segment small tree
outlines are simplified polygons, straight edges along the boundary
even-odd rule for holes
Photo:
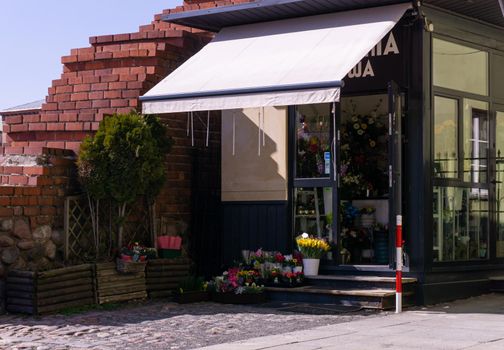
[[[143,116],[133,112],[124,115],[114,115],[106,118],[102,121],[96,134],[83,142],[79,156],[78,166],[82,182],[90,197],[89,203],[95,203],[95,209],[101,199],[107,198],[116,203],[118,208],[117,217],[117,246],[121,249],[123,242],[123,229],[127,211],[127,207],[141,196],[145,196],[151,206],[165,181],[164,156],[171,148],[172,140],[166,135],[166,129],[155,116]],[[97,231],[98,216],[92,223]]]

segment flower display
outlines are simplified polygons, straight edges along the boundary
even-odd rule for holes
[[[388,154],[387,147],[387,128],[385,122],[381,122],[385,116],[377,115],[384,100],[380,99],[377,104],[369,114],[364,115],[358,114],[356,105],[351,99],[349,104],[343,111],[343,115],[350,116],[342,121],[341,148],[340,146],[341,160],[341,170],[342,196],[346,199],[364,197],[380,197],[387,193],[387,158]]]
[[[319,238],[311,237],[305,233],[304,234],[296,238],[296,242],[298,246],[298,248],[302,254],[304,258],[313,259],[320,259],[323,254],[331,249],[330,245],[323,239]]]

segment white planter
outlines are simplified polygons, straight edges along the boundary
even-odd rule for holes
[[[376,220],[375,214],[374,213],[372,214],[362,214],[360,218],[362,227],[367,228],[371,227],[375,224]]]
[[[303,267],[301,266],[296,266],[293,268],[293,272],[296,273],[304,272],[303,271]]]
[[[319,266],[320,262],[320,259],[308,259],[304,258],[303,261],[303,265],[304,275],[307,276],[314,276],[318,275]]]

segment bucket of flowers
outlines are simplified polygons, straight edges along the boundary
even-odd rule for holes
[[[258,270],[244,270],[239,267],[233,267],[224,272],[222,276],[215,277],[208,285],[208,289],[212,292],[212,300],[216,302],[228,304],[252,304],[265,302],[264,285],[259,284],[261,276]]]
[[[328,252],[331,248],[330,246],[324,239],[311,236],[306,233],[301,234],[303,235],[297,237],[296,241],[298,248],[301,253],[303,257],[303,271],[306,276],[314,276],[318,275],[320,260],[324,253]]]
[[[147,248],[141,245],[137,242],[129,245],[122,248],[120,252],[119,256],[116,260],[116,268],[118,272],[126,274],[130,274],[144,272],[147,262],[147,257],[153,253],[151,248]]]

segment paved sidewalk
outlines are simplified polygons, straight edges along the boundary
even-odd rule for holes
[[[217,345],[204,348],[208,350],[257,350],[261,349],[290,350],[322,350],[326,349],[355,350],[395,349],[406,350],[412,349],[433,350],[441,349],[446,350],[504,350],[504,294],[490,294],[488,295],[436,306],[408,311],[397,315],[393,314],[386,317],[374,317],[343,323],[278,335],[250,339],[238,342]]]

